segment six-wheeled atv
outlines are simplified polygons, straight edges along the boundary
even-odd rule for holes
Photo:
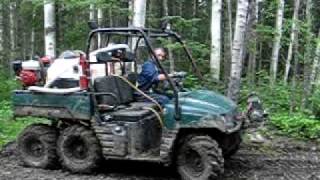
[[[224,170],[224,159],[235,153],[240,145],[243,119],[237,111],[237,106],[230,100],[215,92],[204,90],[198,90],[188,91],[182,87],[184,73],[178,73],[168,74],[153,52],[152,39],[161,38],[172,38],[180,43],[188,57],[194,70],[197,70],[196,65],[184,43],[176,33],[168,30],[158,30],[143,28],[100,28],[91,31],[88,40],[86,55],[81,55],[79,61],[79,87],[70,89],[54,89],[38,87],[30,87],[26,90],[16,90],[13,94],[14,116],[19,117],[24,116],[45,117],[52,121],[51,125],[35,124],[28,127],[18,136],[18,151],[23,162],[28,166],[43,168],[52,168],[60,164],[65,168],[73,172],[88,173],[97,168],[102,159],[145,161],[159,162],[168,165],[175,166],[183,180],[209,179],[218,177]],[[140,44],[143,44],[161,72],[165,74],[170,88],[166,88],[168,95],[171,99],[169,104],[161,106],[147,94],[136,88],[137,65],[136,50]],[[103,34],[107,36],[105,47],[92,51],[92,41],[97,34]],[[90,66],[100,65],[104,66],[104,76],[91,77]],[[126,41],[120,45],[109,43],[112,36],[125,37]],[[143,97],[143,101],[134,97],[136,93]],[[118,74],[114,71],[118,66]]]

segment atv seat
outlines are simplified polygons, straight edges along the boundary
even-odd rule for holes
[[[129,85],[129,84],[118,77],[116,76],[107,76],[103,77],[100,77],[95,79],[94,84],[95,93],[98,106],[102,108],[101,110],[105,110],[105,107],[115,107],[121,105],[127,105],[131,102],[133,101],[133,90]]]
[[[129,110],[135,109],[136,110],[140,110],[146,108],[150,108],[154,109],[159,110],[156,104],[155,104],[151,102],[134,102],[133,91],[134,93],[134,91],[130,85],[118,76],[106,76],[104,77],[96,78],[94,82],[94,87],[96,92],[95,94],[99,110],[103,111],[110,110],[114,109],[114,107],[118,107],[120,109],[125,108]],[[128,80],[132,83],[134,84],[136,78],[132,76],[128,76]]]

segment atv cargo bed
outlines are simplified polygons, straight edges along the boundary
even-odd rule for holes
[[[89,94],[85,92],[79,92],[71,94],[53,94],[33,92],[25,90],[19,90],[13,92],[13,106],[14,116],[18,117],[21,116],[27,116],[42,117],[52,119],[58,119],[89,120],[92,115],[92,104],[91,99]]]

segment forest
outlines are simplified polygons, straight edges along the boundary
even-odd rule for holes
[[[1,98],[1,114],[6,117],[10,110],[10,91],[17,87],[10,63],[14,60],[25,60],[40,56],[49,55],[56,57],[62,52],[69,49],[85,50],[87,36],[90,30],[87,24],[89,20],[98,22],[100,27],[117,27],[138,26],[152,28],[160,28],[162,20],[170,22],[171,29],[179,33],[191,50],[192,54],[205,78],[204,82],[191,75],[187,80],[187,84],[192,88],[203,87],[224,93],[244,107],[246,97],[252,92],[256,92],[271,115],[271,124],[277,127],[284,133],[298,137],[317,138],[320,134],[320,124],[318,120],[320,113],[320,94],[319,87],[320,83],[319,64],[320,46],[319,31],[320,23],[316,20],[320,13],[317,8],[320,4],[314,0],[303,1],[299,0],[290,1],[278,0],[265,1],[261,0],[188,0],[147,0],[135,2],[131,0],[67,0],[46,1],[36,0],[2,0],[0,4],[0,72],[1,86],[0,90]],[[47,34],[51,34],[53,39],[46,41],[52,41],[54,47],[49,51],[45,44]],[[45,10],[50,11],[45,18],[44,5],[51,6]],[[165,45],[172,49],[180,48],[173,44]],[[182,58],[177,55],[173,59],[178,60]],[[133,22],[133,18],[141,19]]]
[[[20,132],[30,124],[47,121],[46,119],[26,117],[13,119],[12,102],[12,90],[23,88],[13,69],[13,62],[20,60],[28,60],[46,57],[53,59],[57,58],[64,52],[68,50],[78,50],[86,52],[88,36],[91,30],[87,22],[96,22],[99,28],[118,27],[131,27],[161,29],[168,29],[178,33],[190,51],[202,75],[200,78],[191,65],[185,63],[186,57],[183,53],[181,44],[166,40],[159,39],[157,46],[164,47],[168,52],[168,62],[164,66],[169,73],[179,70],[187,71],[187,75],[184,84],[189,89],[204,89],[221,93],[233,101],[239,106],[239,110],[245,113],[248,107],[248,99],[252,94],[257,95],[269,117],[259,128],[253,130],[249,129],[244,139],[250,139],[250,133],[258,133],[263,142],[271,145],[258,147],[249,143],[257,151],[259,156],[250,163],[247,159],[249,168],[254,169],[256,165],[263,161],[275,163],[282,163],[281,156],[283,152],[288,153],[283,156],[287,163],[292,160],[290,152],[298,154],[302,148],[307,156],[317,150],[320,137],[320,21],[316,18],[320,16],[320,1],[316,0],[133,0],[0,0],[0,150],[15,140]],[[272,175],[277,179],[284,173],[294,172],[291,166],[287,172],[286,165],[273,172],[267,164],[264,168],[268,171],[259,172]],[[240,170],[236,174],[241,175],[240,169],[247,173],[242,157],[237,157],[230,162],[236,164]],[[313,163],[314,157],[306,157],[313,160],[306,160],[301,157],[294,156],[299,167],[309,163]],[[232,179],[233,165],[226,163],[226,179]],[[251,157],[249,148],[240,149],[240,154],[244,153],[243,157]],[[301,143],[294,145],[290,144],[293,138],[294,144],[298,141],[309,143],[300,148]],[[281,141],[272,142],[272,138],[280,136]],[[302,179],[306,179],[310,174],[303,170],[304,175]],[[97,36],[97,42],[106,40],[102,37]],[[282,143],[289,148],[282,151]],[[56,177],[55,173],[49,172],[49,176]],[[43,176],[47,176],[47,172],[41,172]],[[263,159],[265,152],[268,159]],[[16,175],[18,179],[25,176]],[[0,175],[7,172],[2,172],[0,167]],[[317,159],[316,166],[320,164]],[[278,155],[276,160],[274,154]],[[65,178],[62,173],[61,178]]]
[[[205,78],[201,81],[191,74],[187,80],[188,85],[195,88],[204,87],[224,93],[244,107],[247,95],[252,92],[256,92],[271,115],[271,123],[276,126],[284,133],[299,137],[315,138],[319,136],[320,124],[317,120],[320,115],[320,92],[318,86],[320,85],[319,62],[320,47],[319,34],[320,23],[317,21],[319,2],[314,0],[303,1],[299,0],[290,1],[278,0],[265,1],[261,0],[188,0],[160,0],[135,1],[117,0],[60,0],[52,1],[30,0],[18,0],[12,1],[2,0],[0,6],[0,76],[2,84],[0,90],[2,107],[1,111],[7,112],[7,107],[10,103],[10,91],[17,87],[10,63],[15,60],[25,60],[40,56],[48,55],[56,57],[65,50],[85,50],[87,37],[90,30],[87,24],[90,20],[98,22],[100,27],[116,27],[139,26],[151,28],[160,28],[162,20],[168,20],[172,29],[181,35],[190,49],[196,62]],[[45,43],[47,37],[54,47],[49,51]],[[172,58],[176,60],[176,67],[181,66],[179,54]],[[180,48],[175,44],[167,44],[165,46],[174,49]],[[45,18],[44,5],[48,5],[47,16]],[[132,19],[137,17],[138,21]]]

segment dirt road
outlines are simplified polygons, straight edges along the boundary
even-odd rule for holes
[[[237,154],[230,159],[226,161],[226,168],[224,176],[220,179],[227,180],[320,180],[320,150],[318,145],[314,143],[291,140],[286,138],[276,138],[268,143],[260,144],[245,142]],[[0,179],[3,180],[87,180],[164,180],[175,180],[179,179],[176,173],[170,168],[165,168],[158,164],[130,162],[109,162],[104,164],[100,171],[92,175],[85,175],[71,174],[62,170],[45,170],[22,167],[15,153],[16,143],[11,143],[4,148],[0,155]]]

